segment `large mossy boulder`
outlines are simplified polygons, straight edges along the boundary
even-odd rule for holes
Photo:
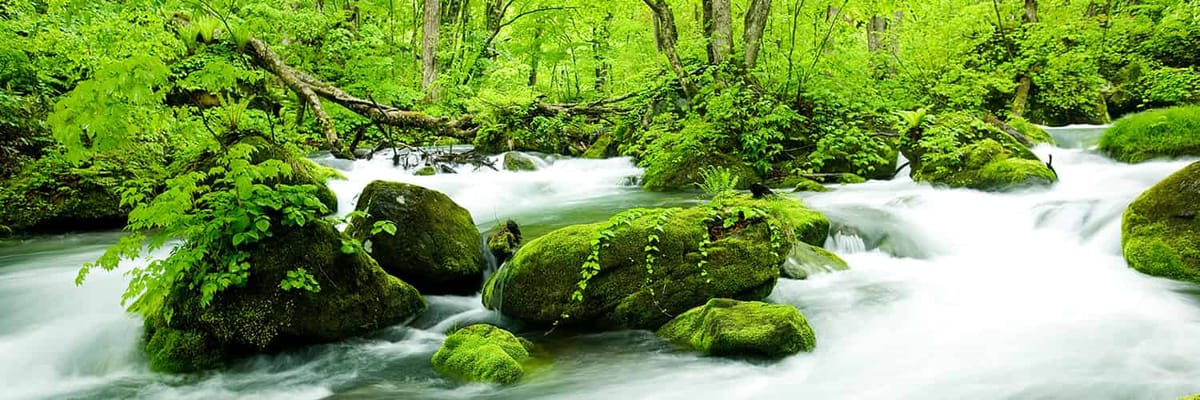
[[[1057,180],[1057,174],[1013,137],[973,116],[959,113],[950,113],[929,117],[917,127],[912,128],[902,150],[911,163],[911,177],[916,181],[959,188],[968,188],[987,191],[1001,191],[1054,184]]]
[[[1170,176],[1144,193],[1131,204],[1124,213],[1122,227],[1122,245],[1125,258],[1131,267],[1146,274],[1179,280],[1200,282],[1200,209],[1200,162],[1194,163]]]
[[[1200,106],[1185,106],[1153,110],[1127,116],[1115,122],[1100,139],[1099,150],[1116,160],[1131,163],[1138,163],[1155,159],[1200,156]]]
[[[505,330],[488,324],[475,324],[460,329],[450,334],[432,358],[432,364],[436,372],[460,381],[511,384],[518,382],[525,375],[525,365],[531,358],[532,343],[520,338]]]
[[[444,194],[424,187],[398,182],[374,181],[367,186],[359,196],[356,210],[365,213],[365,218],[353,218],[347,232],[351,236],[370,244],[370,253],[387,272],[415,286],[424,294],[473,294],[482,286],[485,263],[483,257],[482,238],[469,212]],[[384,231],[372,234],[375,223],[389,220],[399,228],[394,234]]]
[[[55,233],[59,232],[115,229],[125,225],[130,208],[122,206],[120,192],[122,179],[132,179],[141,172],[119,160],[110,160],[88,165],[71,165],[58,155],[50,155],[33,162],[15,176],[0,182],[0,224],[16,232]]]
[[[704,154],[700,152],[672,152],[667,154],[660,155],[663,159],[650,163],[643,176],[643,187],[648,190],[655,191],[668,191],[689,190],[697,188],[697,184],[703,182],[702,172],[707,168],[725,168],[734,176],[738,178],[737,189],[742,190],[761,180],[754,170],[736,157],[724,154]]]
[[[337,341],[360,335],[408,320],[422,312],[427,305],[416,289],[383,271],[370,256],[361,251],[350,254],[341,251],[345,237],[326,221],[312,221],[304,227],[286,229],[254,245],[249,251],[250,276],[244,286],[229,288],[216,294],[208,306],[200,306],[198,289],[188,289],[183,282],[164,300],[173,312],[169,322],[162,314],[148,315],[145,324],[145,348],[152,370],[179,373],[215,368],[230,360],[255,353],[276,351],[297,346]],[[320,288],[318,292],[282,289],[280,283],[297,268],[303,268],[313,276]]]
[[[802,313],[791,305],[770,304],[759,302],[746,302],[729,299],[712,299],[702,306],[688,311],[673,319],[657,331],[657,335],[685,348],[712,356],[757,357],[776,358],[814,350],[816,343],[815,335]]]
[[[617,144],[612,135],[604,134],[599,137],[582,155],[583,158],[594,159],[603,159],[608,158],[616,154]]]
[[[485,286],[483,300],[485,305],[506,315],[535,325],[546,326],[557,324],[587,329],[655,329],[676,315],[714,298],[760,300],[772,291],[793,239],[811,241],[818,237],[823,241],[828,232],[829,222],[822,214],[804,208],[798,201],[785,199],[753,200],[746,195],[724,200],[722,204],[683,209],[632,210],[616,215],[606,222],[565,227],[526,243],[505,266],[496,272]]]

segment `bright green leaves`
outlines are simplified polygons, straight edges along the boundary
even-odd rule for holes
[[[98,71],[94,78],[80,83],[69,95],[59,101],[49,120],[55,139],[66,146],[68,159],[80,161],[89,157],[92,153],[128,150],[140,139],[166,134],[157,130],[164,127],[164,109],[162,103],[165,98],[169,71],[161,60],[146,56],[135,56],[127,60],[110,65]]]
[[[287,272],[286,278],[281,281],[280,286],[284,291],[297,290],[301,290],[315,293],[320,291],[320,286],[315,277],[304,268],[300,268]]]

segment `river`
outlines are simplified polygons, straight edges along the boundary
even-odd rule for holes
[[[903,174],[897,180],[840,187],[830,193],[791,195],[828,214],[835,226],[825,246],[848,260],[851,270],[813,275],[805,281],[781,280],[768,301],[795,305],[806,315],[818,336],[817,350],[773,362],[730,360],[679,352],[649,332],[629,331],[549,338],[482,308],[479,297],[429,296],[430,311],[407,326],[396,326],[363,338],[244,360],[225,371],[185,376],[151,374],[139,349],[141,323],[117,304],[126,281],[120,273],[94,273],[82,288],[72,285],[78,266],[97,257],[118,233],[94,233],[45,236],[0,244],[0,398],[373,399],[1174,399],[1200,390],[1200,286],[1144,276],[1128,268],[1120,255],[1120,216],[1127,204],[1150,186],[1188,164],[1187,160],[1125,165],[1089,151],[1101,127],[1072,127],[1050,130],[1066,148],[1043,146],[1034,149],[1044,159],[1052,153],[1061,181],[1051,188],[1000,194],[936,188],[913,182]],[[418,177],[391,167],[389,160],[345,162],[318,160],[340,169],[348,179],[331,183],[346,213],[365,184],[376,179],[407,181],[440,190],[470,210],[482,231],[503,219],[514,218],[531,237],[568,224],[598,221],[625,208],[681,205],[699,202],[693,194],[648,194],[629,184],[641,172],[626,159],[586,160],[546,158],[537,172],[463,171],[459,174]],[[500,323],[542,343],[555,354],[551,366],[535,369],[519,386],[459,385],[436,376],[428,361],[451,327],[474,322]]]

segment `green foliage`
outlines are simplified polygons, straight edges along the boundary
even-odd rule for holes
[[[1128,116],[1119,120],[1100,138],[1099,149],[1115,159],[1131,163],[1138,163],[1157,158],[1163,158],[1200,155],[1200,106],[1188,106],[1154,110]]]
[[[722,167],[708,167],[701,170],[700,173],[702,181],[696,185],[710,197],[716,197],[725,193],[734,191],[738,186],[739,177],[731,172],[730,169]]]

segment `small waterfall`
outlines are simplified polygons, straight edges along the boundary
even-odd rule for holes
[[[840,232],[836,232],[831,235],[825,243],[825,247],[833,251],[838,254],[849,254],[862,253],[868,251],[867,245],[861,236],[852,234],[848,234]]]

